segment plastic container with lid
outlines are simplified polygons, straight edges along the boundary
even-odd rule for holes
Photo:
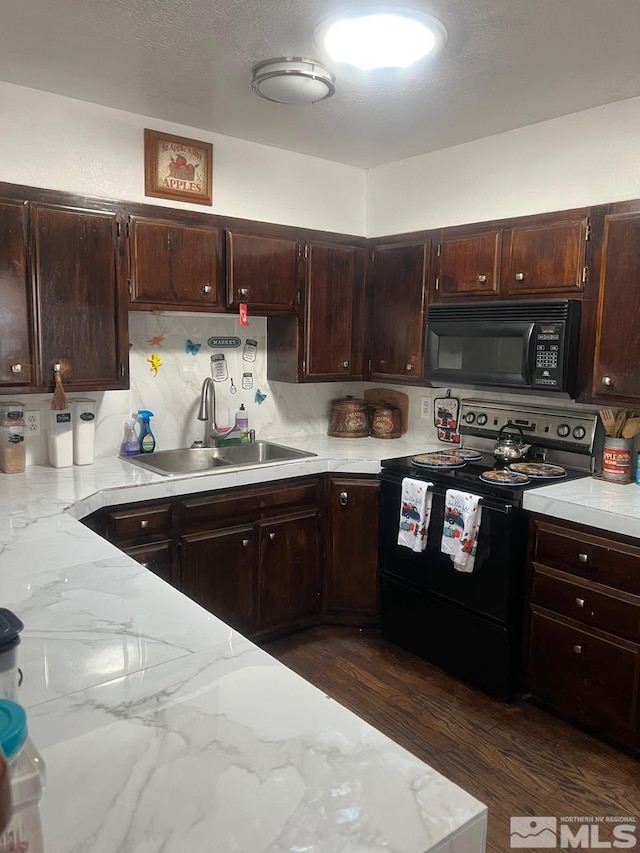
[[[17,701],[20,676],[17,659],[17,649],[21,641],[19,636],[24,627],[23,623],[12,611],[5,608],[0,608],[0,699]]]
[[[25,433],[24,421],[16,421],[3,422],[0,428],[0,472],[8,474],[23,473],[26,468]]]
[[[20,704],[6,700],[0,700],[0,747],[8,762],[12,804],[12,814],[10,822],[0,836],[0,850],[25,850],[31,853],[44,853],[44,847],[39,805],[46,779],[44,761],[28,736],[27,719],[25,711]]]
[[[0,426],[9,426],[17,424],[24,425],[24,404],[17,401],[3,401],[0,405]]]

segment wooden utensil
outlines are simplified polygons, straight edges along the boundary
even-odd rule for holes
[[[628,414],[626,410],[619,410],[616,416],[614,426],[613,437],[621,437],[623,428]]]
[[[628,439],[633,438],[640,433],[640,417],[630,417],[625,422],[622,429],[622,437]]]
[[[609,436],[613,437],[614,433],[613,431],[615,426],[616,417],[611,409],[603,409],[599,411],[599,415],[604,427],[606,432]]]

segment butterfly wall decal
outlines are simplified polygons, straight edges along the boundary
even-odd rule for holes
[[[267,396],[266,393],[262,393],[259,388],[258,390],[257,388],[255,395],[255,402],[259,405],[260,405],[265,401]]]
[[[195,343],[190,340],[192,339],[187,339],[186,344],[186,353],[195,356],[200,349],[202,345],[199,343]]]

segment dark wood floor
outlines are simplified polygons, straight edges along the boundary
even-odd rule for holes
[[[489,809],[488,852],[509,853],[509,817],[519,815],[561,816],[580,815],[631,815],[640,820],[640,762],[608,746],[527,703],[503,704],[464,684],[383,639],[376,632],[323,626],[266,644],[268,652],[486,804]]]

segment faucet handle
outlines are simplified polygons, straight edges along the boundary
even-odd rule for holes
[[[255,429],[251,428],[248,432],[249,438],[250,443],[255,443]]]

